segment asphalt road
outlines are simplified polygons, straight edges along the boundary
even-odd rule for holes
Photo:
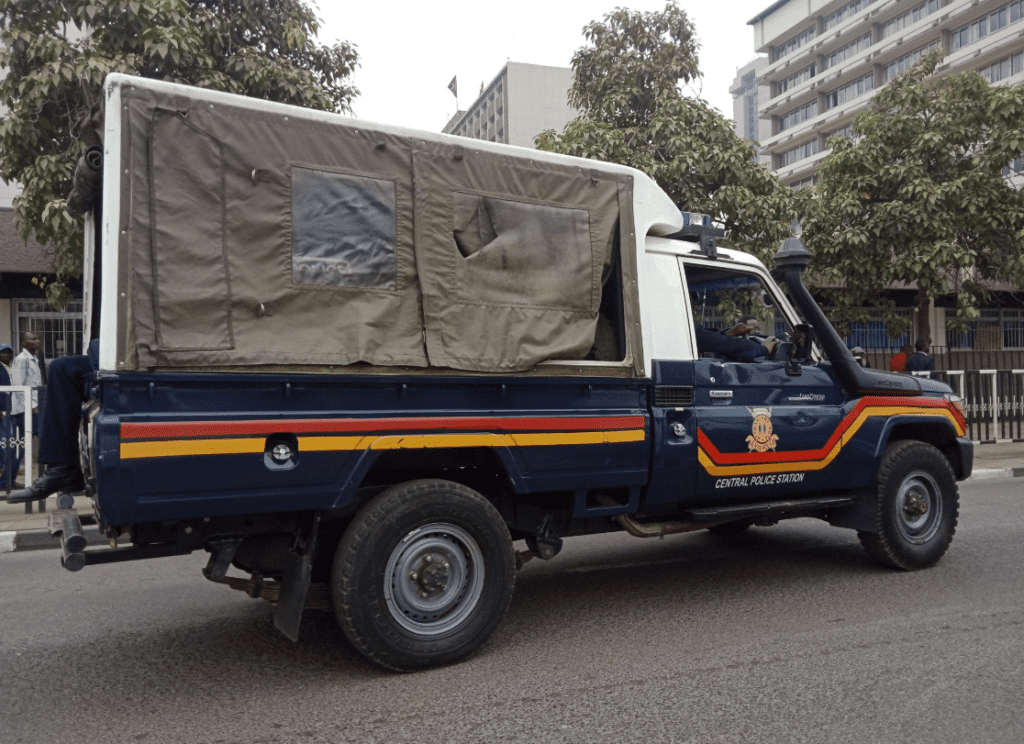
[[[205,555],[94,567],[72,574],[60,570],[55,550],[0,555],[0,742],[278,743],[283,742],[703,742],[1014,743],[1024,741],[1024,478],[963,483],[960,527],[950,551],[937,568],[908,574],[875,567],[851,532],[803,519],[722,541],[704,532],[645,541],[620,534],[567,542],[564,552],[550,563],[531,562],[520,572],[512,609],[492,643],[463,664],[409,675],[380,672],[350,649],[329,613],[306,612],[300,644],[292,644],[273,630],[271,606],[201,578]]]

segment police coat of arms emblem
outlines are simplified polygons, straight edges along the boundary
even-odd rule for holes
[[[775,450],[779,437],[773,433],[773,429],[771,421],[771,411],[768,407],[748,409],[753,417],[752,434],[746,437],[749,451],[766,452],[770,450]]]

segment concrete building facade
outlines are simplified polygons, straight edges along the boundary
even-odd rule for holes
[[[510,61],[467,109],[457,113],[442,132],[478,139],[533,148],[535,136],[548,129],[559,131],[578,114],[567,102],[567,93],[572,83],[572,69],[515,62]]]
[[[828,151],[828,138],[837,135],[855,136],[851,122],[881,87],[934,48],[948,53],[934,74],[943,76],[975,69],[994,85],[1024,85],[1024,0],[777,0],[748,22],[753,28],[755,51],[766,55],[767,63],[758,75],[769,93],[758,102],[762,127],[761,149],[780,180],[795,189],[813,185],[818,166]],[[936,348],[952,369],[973,367],[954,361],[958,353],[995,352],[983,366],[1018,367],[1024,358],[1024,305],[1017,293],[1001,291],[966,334],[946,332],[946,320],[953,311],[940,302],[929,314]],[[857,330],[851,342],[869,349],[894,346],[904,339],[890,340],[881,322]],[[1024,185],[1024,156],[1008,163],[1003,175],[1020,188]]]
[[[758,159],[770,167],[770,157],[761,150],[760,143],[771,137],[771,122],[760,117],[760,104],[768,100],[772,88],[764,83],[763,72],[768,65],[767,57],[760,56],[737,70],[737,74],[730,88],[730,93],[733,97],[733,119],[737,134],[741,137],[758,143]]]
[[[935,73],[940,76],[976,69],[994,85],[1024,84],[1024,0],[778,0],[748,22],[753,27],[755,51],[766,54],[768,62],[760,77],[769,90],[768,98],[760,104],[760,114],[770,131],[761,144],[780,180],[796,188],[812,183],[818,165],[827,152],[827,139],[834,135],[850,135],[853,115],[865,108],[877,90],[932,49],[945,49],[947,56]]]

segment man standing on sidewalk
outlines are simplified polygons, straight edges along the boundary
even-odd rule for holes
[[[29,331],[22,334],[21,339],[22,350],[14,359],[11,371],[11,384],[16,386],[20,385],[38,387],[42,385],[42,379],[36,354],[41,345],[39,337],[33,332]],[[30,401],[26,401],[26,394],[12,394],[12,402],[11,413],[14,431],[11,441],[14,445],[11,460],[11,474],[12,481],[17,475],[21,462],[21,451],[24,446],[25,432],[25,414],[32,415],[38,404],[38,393],[33,389]]]

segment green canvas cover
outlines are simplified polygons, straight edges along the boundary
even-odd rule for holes
[[[483,372],[528,370],[546,359],[584,359],[594,343],[603,285],[608,276],[619,231],[632,230],[630,175],[532,159],[528,150],[479,151],[446,138],[399,134],[340,117],[314,116],[300,109],[254,105],[241,97],[209,97],[183,86],[157,90],[141,85],[122,88],[121,212],[124,225],[119,246],[121,369],[187,368],[255,365],[312,366],[325,370],[353,364],[447,368]]]

